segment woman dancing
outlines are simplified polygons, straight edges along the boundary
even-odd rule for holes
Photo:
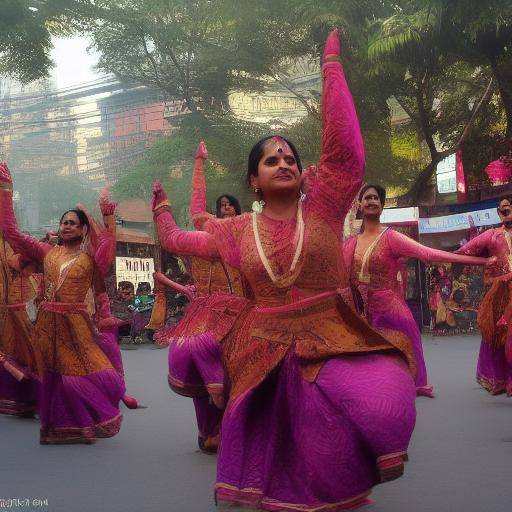
[[[190,254],[221,261],[240,270],[254,299],[254,306],[243,312],[222,346],[230,391],[222,425],[222,440],[219,451],[216,490],[217,499],[270,511],[293,510],[340,510],[365,504],[373,484],[400,477],[415,421],[414,355],[404,334],[387,331],[386,336],[370,327],[343,299],[337,289],[347,287],[340,240],[344,218],[361,184],[364,165],[364,149],[354,106],[339,59],[340,46],[337,32],[332,32],[325,45],[323,68],[323,137],[319,167],[309,177],[307,198],[301,195],[301,168],[299,156],[293,145],[281,137],[269,137],[256,144],[249,156],[248,172],[251,185],[261,199],[259,212],[205,224],[206,232],[183,232],[167,223],[166,236]],[[156,218],[168,211],[166,196],[159,184],[155,185],[153,202]]]
[[[426,262],[434,261],[469,264],[485,264],[487,260],[483,258],[470,258],[426,247],[404,235],[382,225],[379,220],[385,204],[386,190],[376,185],[365,185],[359,195],[359,209],[363,217],[363,232],[345,242],[344,247],[345,264],[349,272],[354,301],[360,313],[366,317],[372,326],[380,328],[388,328],[403,332],[412,341],[416,364],[416,374],[415,381],[417,395],[427,396],[433,398],[433,386],[428,384],[426,367],[424,359],[420,332],[409,308],[404,299],[401,284],[397,277],[402,270],[404,261],[409,258],[416,258]]]
[[[65,212],[60,221],[59,234],[63,245],[53,247],[35,240],[19,231],[17,227],[12,205],[12,181],[7,166],[1,165],[0,170],[0,181],[2,185],[0,196],[1,225],[6,239],[16,252],[43,264],[43,295],[34,329],[33,338],[41,353],[41,360],[36,370],[41,381],[39,411],[41,423],[40,444],[85,443],[90,444],[100,437],[110,437],[118,433],[122,418],[118,404],[125,392],[123,380],[101,348],[97,338],[99,334],[94,327],[89,307],[90,298],[98,305],[96,312],[98,323],[105,314],[105,293],[101,273],[95,260],[87,251],[88,235],[90,231],[89,220],[83,211],[76,209]],[[102,253],[99,249],[96,258]]]
[[[30,261],[25,261],[13,252],[8,243],[4,240],[0,228],[0,323],[1,327],[0,338],[0,413],[24,417],[33,417],[37,409],[37,394],[38,380],[36,375],[31,369],[38,367],[38,352],[34,347],[31,340],[32,324],[27,313],[26,305],[37,295],[37,285],[31,277],[33,266]]]
[[[482,336],[477,366],[477,382],[493,396],[505,392],[510,396],[512,395],[512,360],[507,360],[506,353],[507,331],[507,307],[512,301],[512,197],[508,196],[500,200],[498,206],[498,214],[502,223],[502,227],[490,229],[472,239],[462,247],[456,251],[458,254],[494,256],[497,260],[495,265],[487,268],[484,275],[485,293],[479,308],[478,321]]]
[[[161,273],[155,276],[160,283],[187,295],[190,301],[183,317],[177,325],[157,334],[157,342],[169,345],[168,361],[169,365],[168,381],[171,388],[179,394],[193,398],[199,432],[198,443],[201,450],[208,452],[216,452],[219,441],[219,432],[224,404],[224,376],[219,345],[246,304],[240,273],[219,261],[215,262],[192,256],[190,260],[193,289],[184,287],[166,278]],[[195,156],[190,207],[190,213],[196,230],[202,230],[205,222],[217,218],[230,218],[241,214],[241,210],[237,198],[224,194],[216,200],[216,218],[207,212],[206,185],[204,173],[204,162],[207,158],[207,150],[203,141],[198,146]],[[180,249],[166,234],[167,225],[176,226],[169,211],[154,218],[162,248],[173,254],[180,254]]]

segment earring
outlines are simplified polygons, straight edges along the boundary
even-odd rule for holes
[[[257,187],[255,187],[254,190],[255,193],[258,193],[259,192],[259,188]]]
[[[300,189],[300,193],[299,200],[302,202],[304,202],[306,198],[306,194],[301,190]]]

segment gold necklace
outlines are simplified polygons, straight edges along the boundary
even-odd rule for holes
[[[297,245],[289,272],[293,272],[295,269],[303,249],[304,235],[304,230],[305,226],[302,213],[302,201],[299,201],[298,205],[296,231],[295,229],[294,241]],[[276,283],[284,274],[280,276],[275,275],[265,254],[262,246],[258,228],[257,217],[257,212],[253,212],[252,217],[252,223],[253,231],[258,252],[260,259],[273,283]]]

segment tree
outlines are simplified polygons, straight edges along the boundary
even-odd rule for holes
[[[249,149],[255,141],[268,133],[269,128],[264,125],[233,120],[229,114],[220,114],[209,120],[198,114],[191,114],[183,120],[181,127],[172,137],[161,139],[148,150],[142,160],[134,165],[114,186],[113,192],[117,200],[137,197],[149,202],[152,185],[156,180],[160,180],[166,189],[173,204],[177,219],[184,226],[188,221],[188,200],[190,196],[194,154],[198,143],[203,137],[207,142],[209,157],[206,166],[207,191],[211,209],[217,197],[225,192],[237,196],[246,210],[253,199],[245,184],[246,159]]]
[[[464,42],[473,46],[477,53],[484,57],[483,63],[489,64],[498,88],[507,119],[506,138],[512,138],[512,3],[508,0],[486,0],[485,2],[473,0],[460,0],[452,1],[444,0],[441,4],[443,8],[443,15],[452,21],[453,25]]]
[[[444,158],[458,149],[467,139],[471,132],[471,128],[483,106],[488,102],[494,90],[489,71],[461,61],[461,42],[454,31],[447,30],[444,19],[428,0],[402,3],[402,7],[392,16],[374,23],[374,33],[369,43],[369,55],[374,64],[373,71],[374,75],[395,84],[394,96],[409,116],[428,149],[429,161],[419,174],[402,201],[408,203],[426,199],[425,193],[439,162]]]
[[[275,16],[283,0],[254,2],[226,0],[95,0],[94,5],[87,27],[93,37],[94,45],[101,55],[99,65],[100,69],[112,73],[124,81],[133,81],[159,88],[169,98],[184,100],[191,111],[228,108],[227,95],[230,90],[263,90],[268,84],[267,76],[274,76],[286,86],[291,86],[279,68],[284,58],[294,58],[308,51],[298,27],[284,16]]]
[[[49,55],[52,47],[51,42],[51,35],[47,23],[47,19],[40,9],[44,3],[34,0],[3,0],[0,4],[0,73],[14,78],[23,83],[27,83],[46,76],[53,65]]]

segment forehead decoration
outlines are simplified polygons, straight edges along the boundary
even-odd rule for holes
[[[292,151],[290,147],[286,141],[281,137],[277,136],[275,136],[270,139],[270,143],[273,150],[277,151],[279,153],[292,153]]]

